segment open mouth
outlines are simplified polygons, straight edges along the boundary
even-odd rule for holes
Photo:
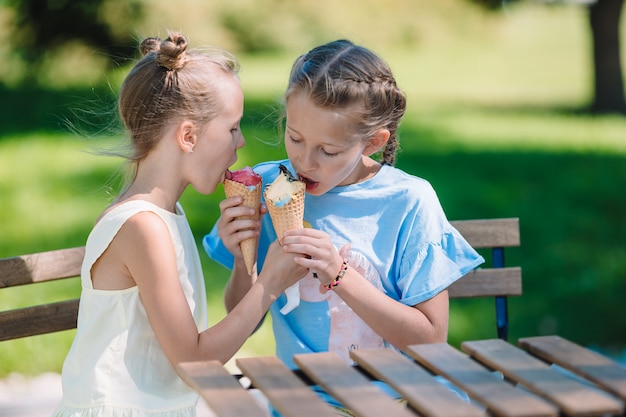
[[[304,183],[305,183],[306,188],[308,192],[309,191],[315,189],[319,183],[313,180],[302,175],[298,174],[298,180]]]

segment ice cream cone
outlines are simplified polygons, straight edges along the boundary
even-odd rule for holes
[[[274,228],[278,239],[282,243],[283,234],[288,230],[300,229],[303,228],[305,188],[305,184],[301,182],[294,183],[298,189],[298,190],[291,195],[291,199],[283,205],[276,205],[266,196],[266,204],[273,223]]]
[[[250,207],[255,209],[255,214],[251,216],[242,216],[241,219],[253,219],[258,220],[260,216],[259,209],[262,190],[262,185],[248,186],[238,182],[226,179],[224,181],[224,190],[227,198],[234,196],[242,196],[243,200],[242,206]],[[240,244],[248,274],[252,275],[254,271],[257,248],[257,241],[254,237],[244,240]]]

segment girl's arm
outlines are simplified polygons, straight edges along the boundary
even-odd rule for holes
[[[216,359],[224,363],[234,355],[252,333],[271,305],[284,289],[292,284],[307,273],[307,269],[294,264],[294,254],[287,254],[275,243],[269,247],[267,267],[231,312],[217,324],[201,333],[199,333],[180,284],[175,255],[170,233],[164,221],[154,213],[142,212],[130,218],[121,229],[114,241],[115,245],[120,248],[121,260],[138,286],[142,301],[155,334],[168,359],[173,366],[180,362],[187,361]]]
[[[426,343],[446,342],[447,338],[449,311],[448,295],[447,291],[443,291],[432,298],[414,306],[407,306],[389,297],[376,288],[355,269],[349,268],[340,283],[333,290],[351,307],[353,311],[377,333],[386,340],[401,350],[405,350],[408,345]]]
[[[375,287],[355,269],[349,266],[344,276],[333,289],[351,308],[363,320],[380,336],[401,350],[405,350],[407,346],[413,344],[443,342],[447,341],[449,311],[448,295],[446,290],[432,298],[415,306],[407,306],[389,297]],[[321,291],[327,291],[323,286],[332,282],[338,274],[343,260],[333,245],[328,234],[314,229],[303,229],[296,231],[290,231],[285,234],[282,248],[287,252],[303,253],[309,256],[296,258],[295,262],[317,273]]]
[[[255,273],[251,276],[248,275],[245,265],[240,265],[236,262],[226,285],[224,292],[224,302],[227,312],[231,312],[234,308],[248,292],[257,279],[257,274]]]

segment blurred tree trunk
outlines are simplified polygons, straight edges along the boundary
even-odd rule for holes
[[[592,38],[594,81],[594,96],[591,108],[592,112],[603,113],[617,112],[626,114],[626,102],[624,96],[624,88],[620,56],[619,30],[621,13],[624,0],[598,0],[589,7],[589,20]]]

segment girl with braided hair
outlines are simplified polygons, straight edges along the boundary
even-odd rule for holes
[[[132,69],[121,86],[118,105],[121,118],[130,135],[130,183],[98,219],[87,240],[81,275],[82,288],[76,335],[62,370],[63,398],[54,417],[195,417],[198,396],[176,373],[176,364],[186,361],[209,360],[228,361],[250,336],[276,298],[306,272],[307,268],[294,264],[293,255],[283,252],[276,243],[269,250],[266,268],[238,305],[220,322],[208,329],[205,286],[198,250],[179,200],[189,184],[202,194],[211,194],[224,179],[228,168],[237,161],[237,150],[245,144],[240,128],[243,106],[243,95],[237,75],[238,65],[234,57],[223,51],[204,52],[188,50],[187,37],[172,32],[167,39],[148,38],[140,44],[144,56]]]
[[[448,286],[485,261],[448,222],[435,192],[426,180],[407,174],[393,166],[398,145],[398,127],[406,109],[405,94],[397,85],[389,66],[370,50],[346,40],[338,40],[317,47],[297,59],[292,68],[285,97],[285,145],[289,160],[261,163],[254,168],[268,185],[278,176],[280,163],[284,165],[306,184],[304,218],[312,227],[287,232],[281,237],[284,252],[304,255],[295,257],[296,263],[308,269],[308,273],[299,283],[299,305],[286,314],[280,313],[289,298],[283,294],[270,308],[277,354],[291,368],[293,354],[333,351],[350,363],[349,350],[391,345],[401,350],[413,344],[447,341],[448,323]],[[234,309],[258,277],[248,275],[236,250],[240,241],[249,236],[251,224],[237,220],[244,210],[235,199],[227,199],[221,203],[221,216],[210,234],[203,239],[204,248],[211,257],[233,271],[225,295],[227,309]],[[276,237],[270,216],[264,216],[260,230],[258,266],[267,265],[266,250]]]

